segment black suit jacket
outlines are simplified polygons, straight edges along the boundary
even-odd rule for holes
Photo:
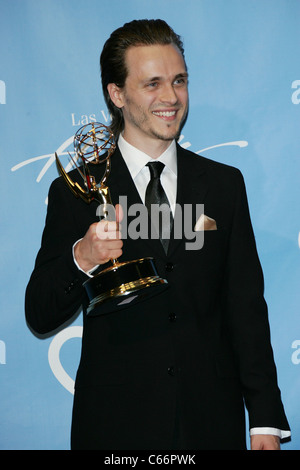
[[[185,249],[186,240],[171,239],[167,256],[158,240],[125,239],[121,261],[153,255],[160,275],[169,281],[169,289],[143,303],[130,306],[120,312],[94,317],[83,316],[84,327],[81,358],[76,379],[72,427],[72,447],[101,449],[245,449],[244,401],[249,413],[250,427],[266,426],[289,430],[277,384],[276,372],[270,340],[267,309],[263,295],[263,278],[251,224],[243,178],[237,169],[203,158],[177,146],[178,172],[177,204],[204,204],[204,214],[216,220],[217,230],[205,232],[203,248],[197,251]],[[50,187],[47,218],[41,246],[26,294],[26,316],[31,327],[41,333],[50,332],[71,317],[81,306],[86,307],[86,296],[82,283],[88,278],[73,264],[72,244],[84,235],[90,224],[97,221],[95,202],[89,205],[74,197],[60,177]],[[118,148],[111,159],[112,167],[108,182],[115,205],[121,195],[127,195],[128,206],[141,201]],[[77,173],[72,171],[72,178],[77,179]]]

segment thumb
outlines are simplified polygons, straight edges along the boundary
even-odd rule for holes
[[[115,208],[116,222],[119,223],[122,221],[124,215],[123,212],[122,206],[120,204],[116,204]]]

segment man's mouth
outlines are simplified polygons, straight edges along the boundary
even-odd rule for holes
[[[171,111],[153,111],[152,113],[157,116],[162,117],[168,118],[171,117],[175,116],[177,112],[178,111],[175,110]]]

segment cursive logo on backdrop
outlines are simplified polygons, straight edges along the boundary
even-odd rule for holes
[[[74,155],[74,151],[73,148],[68,149],[73,142],[74,136],[71,136],[57,148],[57,150],[52,153],[42,155],[30,158],[23,161],[13,166],[11,169],[12,172],[16,171],[22,168],[27,165],[34,163],[41,160],[46,160],[45,164],[39,173],[36,179],[36,182],[39,183],[43,177],[55,161],[55,152],[59,156]],[[199,154],[205,152],[209,150],[221,147],[230,146],[237,146],[241,148],[249,146],[247,141],[232,141],[215,145],[205,148],[199,150],[194,153]],[[186,149],[191,146],[191,142],[183,142],[185,136],[181,135],[178,142],[182,147]],[[72,161],[67,164],[65,168],[67,173],[74,166]]]

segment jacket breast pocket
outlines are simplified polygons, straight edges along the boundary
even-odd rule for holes
[[[211,263],[214,259],[219,261],[226,255],[227,245],[227,232],[224,230],[213,230],[207,231],[202,232],[202,245],[200,249],[192,251],[190,252],[200,256],[201,259],[203,257],[209,259]]]
[[[208,290],[215,290],[223,277],[225,262],[227,254],[226,231],[217,230],[215,231],[208,231],[204,233],[204,241],[203,246],[199,249],[191,250],[181,250],[180,257],[178,264],[178,268],[177,272],[181,271],[180,277],[180,281],[184,287],[190,291],[194,289],[198,296],[199,294],[199,289],[206,289],[206,294],[209,294]]]
[[[185,238],[185,250],[194,253],[200,252],[204,250],[208,249],[213,246],[223,245],[226,240],[227,236],[227,232],[224,230],[217,229],[219,230],[196,231],[191,234]]]

